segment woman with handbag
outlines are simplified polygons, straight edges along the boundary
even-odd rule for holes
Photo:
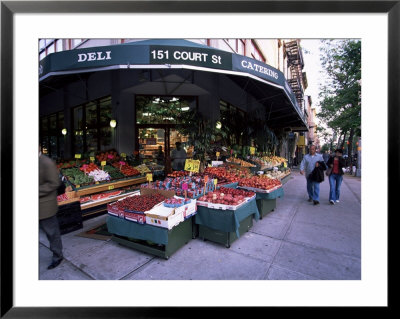
[[[335,156],[330,157],[327,163],[328,169],[325,175],[329,176],[330,191],[329,196],[329,200],[330,204],[334,205],[335,203],[339,203],[340,191],[341,184],[343,179],[343,168],[345,168],[345,161],[342,156],[344,152],[340,149],[335,149]]]

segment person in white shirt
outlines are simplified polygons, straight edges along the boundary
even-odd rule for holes
[[[171,155],[172,165],[172,169],[176,171],[180,171],[184,170],[185,162],[187,156],[186,152],[183,148],[181,142],[176,142],[175,145],[176,145],[176,149],[172,151]]]
[[[314,205],[319,205],[319,183],[311,180],[309,177],[314,168],[319,166],[319,161],[323,161],[322,155],[316,153],[316,145],[311,145],[309,150],[309,154],[305,155],[300,165],[300,174],[305,175],[307,182],[307,190],[309,198],[308,200],[309,202],[313,201]]]

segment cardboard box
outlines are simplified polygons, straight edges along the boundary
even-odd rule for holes
[[[183,217],[186,218],[190,216],[195,214],[197,211],[197,200],[192,198],[190,203],[177,208],[176,207],[176,211],[180,213],[182,210]]]
[[[247,203],[251,200],[255,198],[256,195],[251,196],[253,197],[246,197],[243,202],[238,205],[229,205],[214,203],[199,201],[197,201],[197,205],[202,206],[213,209],[228,210],[236,210],[241,207]]]
[[[166,197],[166,198],[170,198],[175,196],[175,191],[173,190],[161,190],[159,189],[143,188],[144,187],[140,188],[140,193],[141,195],[152,194],[158,193]]]
[[[171,229],[175,226],[184,221],[183,212],[185,211],[181,209],[165,207],[162,202],[154,207],[149,211],[145,213],[146,217],[146,223],[150,225]]]
[[[146,216],[144,214],[136,213],[126,212],[125,210],[124,216],[125,220],[127,220],[141,224],[145,224],[146,222]]]

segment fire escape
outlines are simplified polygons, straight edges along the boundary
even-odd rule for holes
[[[305,89],[307,86],[307,82],[305,72],[301,72],[304,67],[304,63],[301,48],[300,50],[299,40],[294,40],[285,43],[285,49],[288,59],[288,66],[290,74],[290,78],[287,80],[292,89],[293,93],[294,93],[299,106],[303,114],[305,113],[304,106],[304,93],[303,88]]]

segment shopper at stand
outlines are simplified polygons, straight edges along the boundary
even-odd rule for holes
[[[180,171],[184,170],[185,163],[186,157],[187,156],[186,152],[183,148],[181,142],[176,142],[175,145],[176,145],[176,149],[172,151],[171,157],[172,163],[172,169],[176,171]]]
[[[309,154],[305,155],[300,165],[300,174],[305,175],[307,183],[307,190],[309,198],[308,200],[309,202],[313,201],[314,205],[319,205],[319,182],[313,181],[310,179],[310,175],[314,169],[314,168],[319,166],[318,162],[323,161],[322,155],[316,153],[316,145],[311,145],[309,150]]]
[[[340,189],[343,178],[343,168],[345,168],[345,161],[342,156],[344,152],[340,149],[335,149],[335,155],[330,158],[327,163],[328,167],[332,168],[331,174],[329,176],[330,191],[329,196],[329,201],[332,205],[339,202],[340,193]]]
[[[48,268],[48,269],[52,269],[58,266],[63,259],[61,235],[58,220],[56,214],[58,210],[57,197],[57,190],[61,183],[56,165],[49,157],[42,155],[39,146],[39,227],[45,232],[50,244],[50,250],[53,252],[52,261]]]
[[[162,146],[160,146],[159,145],[157,154],[156,156],[157,164],[160,165],[164,165],[164,152],[162,150]]]

